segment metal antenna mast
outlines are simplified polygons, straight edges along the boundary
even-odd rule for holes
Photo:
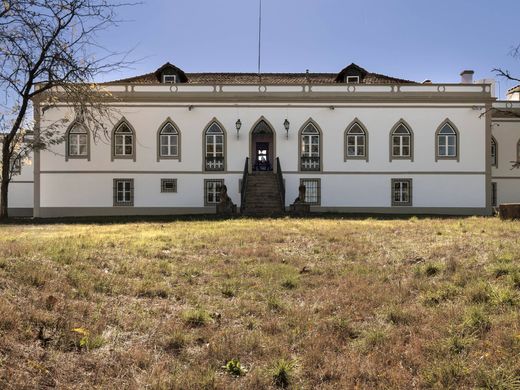
[[[260,78],[261,72],[261,38],[262,18],[262,0],[259,0],[259,21],[258,40],[258,74]]]

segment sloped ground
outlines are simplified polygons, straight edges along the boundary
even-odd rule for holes
[[[285,219],[210,221],[134,222],[105,224],[0,225],[0,388],[100,388],[137,389],[246,388],[257,389],[287,386],[293,388],[481,388],[520,389],[520,222],[502,222],[494,218],[440,219],[410,219],[393,220]]]

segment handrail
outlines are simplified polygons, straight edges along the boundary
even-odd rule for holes
[[[277,157],[277,176],[280,194],[281,196],[282,207],[285,211],[285,188],[281,166],[279,157]]]
[[[241,212],[243,211],[245,207],[246,197],[247,183],[249,163],[249,159],[247,156],[245,162],[241,186],[241,203],[240,208]]]

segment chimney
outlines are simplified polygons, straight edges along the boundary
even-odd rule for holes
[[[464,84],[473,84],[473,79],[474,71],[472,70],[464,70],[460,73],[461,79],[461,83]]]

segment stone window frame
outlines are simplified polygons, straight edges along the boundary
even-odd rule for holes
[[[176,160],[181,161],[181,132],[179,128],[173,120],[169,116],[159,127],[157,131],[157,162],[164,160]],[[162,155],[161,152],[162,151],[161,146],[162,146],[161,141],[162,132],[168,124],[172,126],[176,130],[177,134],[177,155]],[[172,135],[174,134],[169,134]]]
[[[136,131],[126,118],[123,117],[114,127],[112,131],[111,138],[111,161],[118,159],[130,159],[136,162]],[[117,130],[124,125],[125,125],[129,128],[132,133],[132,154],[126,155],[116,155],[115,150],[116,146],[115,139]]]
[[[305,182],[312,182],[316,183],[316,196],[317,198],[315,202],[306,202],[311,205],[316,206],[322,205],[321,204],[321,178],[300,178],[300,185],[305,185]],[[306,199],[307,197],[307,186],[306,188]]]
[[[319,125],[310,117],[300,128],[298,132],[298,172],[323,172],[323,132]],[[314,170],[306,169],[302,169],[302,165],[303,151],[302,149],[303,145],[303,133],[310,124],[317,130],[318,134],[318,141],[319,165],[319,169]],[[312,157],[311,155],[307,157]]]
[[[401,118],[392,128],[389,134],[389,161],[391,162],[394,160],[410,160],[412,163],[414,160],[414,133],[411,126],[403,119]],[[393,140],[394,132],[402,125],[408,130],[410,139],[410,152],[409,156],[402,156],[398,155],[394,156],[393,153]]]
[[[356,117],[346,128],[344,132],[344,161],[353,160],[365,160],[367,163],[369,160],[369,144],[368,142],[369,138],[369,134],[367,129],[365,125]],[[364,155],[354,156],[348,156],[348,141],[349,133],[355,125],[359,126],[364,133],[364,138],[365,142],[364,149]]]
[[[391,204],[393,207],[412,206],[413,204],[413,180],[410,178],[392,178],[391,181]],[[394,184],[399,182],[406,183],[408,184],[408,200],[406,201],[396,201],[394,197]]]
[[[113,207],[133,207],[134,205],[135,194],[134,179],[132,178],[113,178]],[[118,201],[118,191],[117,187],[119,182],[130,182],[130,201]]]
[[[177,179],[175,178],[161,178],[161,193],[177,193]],[[173,184],[173,188],[171,189],[166,188],[165,185],[170,183]]]
[[[491,150],[490,154],[491,160],[491,166],[497,168],[498,168],[498,144],[494,136],[491,136]],[[494,150],[494,154],[493,152]]]
[[[83,124],[75,119],[67,129],[65,133],[65,161],[68,161],[70,159],[85,159],[89,162],[91,158],[90,149],[91,151],[90,138],[90,132],[88,128]],[[72,155],[70,152],[70,147],[71,143],[70,140],[71,134],[86,134],[86,138],[87,142],[86,143],[87,153],[84,155]],[[78,126],[80,126],[86,133],[71,133],[72,130]]]
[[[435,161],[442,160],[456,160],[458,163],[460,160],[460,133],[456,126],[447,118],[440,124],[435,133]],[[441,156],[439,153],[439,149],[440,145],[439,140],[442,135],[440,133],[447,124],[454,132],[455,140],[455,156]]]
[[[215,206],[220,202],[218,201],[216,196],[214,202],[208,202],[208,183],[212,182],[216,182],[220,183],[220,186],[222,186],[226,183],[224,179],[216,178],[218,179],[204,179],[204,189],[203,194],[204,192],[204,205],[207,206]],[[215,194],[219,194],[218,187],[217,186]]]
[[[205,127],[202,134],[202,171],[206,173],[211,173],[216,172],[220,173],[228,171],[227,170],[227,132],[225,128],[220,121],[215,118],[213,118]],[[219,170],[208,170],[206,165],[207,149],[207,137],[206,139],[207,132],[214,123],[219,127],[222,132],[223,138],[223,168]]]

